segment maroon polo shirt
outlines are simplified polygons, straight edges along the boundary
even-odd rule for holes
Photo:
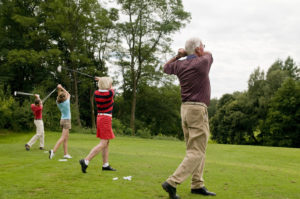
[[[200,102],[204,103],[208,106],[210,102],[210,97],[211,91],[210,86],[209,73],[213,59],[211,54],[206,54],[200,57],[194,55],[188,55],[186,59],[182,60],[178,60],[168,64],[164,65],[164,72],[168,74],[172,74],[176,75],[179,79],[181,88],[181,92],[182,102]]]

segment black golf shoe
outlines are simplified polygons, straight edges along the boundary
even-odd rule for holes
[[[162,188],[168,193],[169,193],[169,198],[172,199],[180,199],[180,196],[178,195],[176,195],[176,188],[170,185],[169,183],[165,182],[162,184]]]
[[[105,171],[116,171],[116,169],[112,168],[110,165],[106,167],[102,167],[102,170]]]
[[[84,159],[80,159],[82,160],[79,160],[80,166],[81,164],[81,169],[83,173],[86,173],[86,168],[87,170],[88,165],[86,165]]]
[[[191,193],[194,194],[200,194],[206,196],[216,196],[216,193],[208,191],[206,188],[207,187],[201,187],[203,188],[195,189],[191,189]]]

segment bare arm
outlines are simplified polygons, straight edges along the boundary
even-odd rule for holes
[[[70,97],[70,93],[61,86],[61,84],[58,84],[57,87],[57,89],[59,89],[66,93],[66,98],[69,99]]]
[[[34,94],[34,95],[36,99],[40,99],[40,96],[38,94]]]
[[[34,95],[36,99],[40,100],[40,105],[44,105],[43,104],[42,100],[41,100],[39,95],[37,94]]]

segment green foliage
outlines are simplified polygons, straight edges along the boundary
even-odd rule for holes
[[[275,94],[271,101],[270,106],[266,120],[262,130],[266,131],[265,136],[267,137],[266,142],[268,144],[278,146],[284,146],[299,147],[300,143],[299,138],[300,140],[300,81],[297,82],[290,78],[285,81]]]
[[[13,119],[13,108],[15,104],[15,103],[14,99],[10,96],[5,96],[4,92],[3,91],[3,86],[0,85],[0,127],[1,129],[5,128],[9,128],[10,126],[10,124]]]
[[[121,9],[112,8],[106,9],[96,0],[83,0],[79,2],[74,0],[24,1],[10,0],[1,2],[0,11],[0,84],[4,88],[3,95],[10,96],[15,91],[20,91],[40,94],[43,97],[52,90],[60,83],[71,93],[71,102],[72,124],[74,131],[80,131],[80,125],[85,128],[95,128],[95,106],[92,93],[97,89],[93,81],[70,71],[64,70],[60,72],[56,70],[59,65],[97,76],[107,75],[106,61],[112,57],[118,60],[121,67],[124,80],[122,85],[123,93],[115,98],[113,128],[116,134],[133,135],[139,132],[151,132],[151,136],[163,134],[182,138],[182,133],[180,119],[180,98],[179,87],[169,84],[164,84],[170,80],[163,78],[160,61],[162,53],[170,53],[171,34],[183,27],[190,20],[190,14],[183,9],[182,2],[165,0],[155,1],[119,1]],[[33,115],[30,109],[33,98],[19,96],[13,99],[8,97],[4,98],[1,108],[6,114],[2,114],[2,128],[34,130]],[[44,104],[43,115],[45,130],[59,130],[60,113],[55,102],[55,94]],[[136,107],[136,130],[129,130],[134,96],[137,100]],[[132,21],[125,21],[119,18],[119,12],[127,16],[132,16]],[[126,43],[122,43],[127,38],[135,38],[134,40],[128,39],[134,45],[126,47]],[[132,71],[132,67],[138,70]]]
[[[240,94],[236,93],[232,95],[228,94],[223,95],[217,104],[217,109],[210,121],[212,134],[212,139],[220,143],[245,144],[255,144],[279,146],[300,147],[299,138],[299,108],[299,102],[300,100],[298,84],[299,85],[298,75],[299,68],[289,56],[284,63],[280,59],[271,66],[266,74],[258,68],[250,76],[248,83],[248,91]]]
[[[92,128],[80,127],[76,125],[73,125],[71,131],[69,132],[73,133],[88,134],[96,134],[97,130]]]
[[[125,133],[126,127],[126,126],[122,124],[122,123],[119,119],[113,118],[112,121],[112,128],[115,135],[122,135],[127,133]]]
[[[253,135],[250,120],[251,119],[247,113],[247,108],[246,103],[247,97],[245,93],[236,93],[233,95],[225,94],[220,100],[218,104],[218,109],[216,114],[211,118],[210,122],[212,137],[212,139],[217,141],[219,143],[242,144],[252,144],[256,141]]]
[[[124,91],[124,98],[128,93],[131,97],[131,105],[130,126],[135,132],[135,116],[139,99],[137,97],[139,90],[146,83],[150,84],[161,79],[162,75],[162,71],[157,69],[160,65],[160,55],[170,52],[171,34],[179,30],[190,20],[190,14],[183,9],[182,1],[164,0],[153,1],[143,0],[138,1],[126,0],[118,0],[118,2],[121,7],[121,12],[126,16],[125,20],[121,21],[117,25],[118,34],[120,38],[119,42],[124,49],[120,49],[121,52],[118,54],[119,64],[121,67],[121,73],[123,77],[124,83],[123,87]]]
[[[182,1],[164,0],[147,1],[117,0],[121,9],[111,8],[106,10],[98,0],[60,0],[34,1],[2,0],[0,6],[0,128],[34,130],[33,115],[29,105],[34,102],[32,97],[11,97],[14,91],[37,93],[43,97],[56,87],[58,83],[62,84],[71,94],[72,125],[75,131],[89,132],[95,129],[95,113],[96,109],[93,98],[93,92],[97,89],[93,81],[73,72],[65,70],[59,73],[56,69],[59,65],[80,71],[95,76],[102,76],[107,75],[107,61],[112,61],[122,68],[116,73],[123,78],[120,84],[122,92],[116,96],[113,113],[114,117],[113,128],[117,135],[136,135],[146,137],[159,137],[170,136],[183,139],[180,114],[180,87],[174,86],[172,77],[165,77],[162,72],[161,60],[162,56],[171,52],[170,46],[173,33],[180,30],[190,19],[190,14],[183,9]],[[212,99],[208,109],[212,134],[212,139],[222,143],[245,144],[256,144],[300,147],[299,138],[299,89],[300,69],[290,56],[284,61],[276,60],[265,73],[258,67],[250,76],[248,82],[248,90],[242,93],[225,94],[219,99]],[[55,94],[44,104],[43,117],[46,130],[59,130],[60,113],[55,102]],[[119,13],[126,17],[120,18]],[[108,7],[113,4],[104,4]]]
[[[152,136],[152,139],[161,140],[175,140],[173,141],[177,140],[177,141],[179,140],[175,137],[169,136],[164,135],[160,133],[161,134],[155,135],[157,136]]]
[[[33,120],[32,113],[30,107],[30,103],[28,99],[23,101],[21,106],[20,107],[18,103],[12,96],[8,95],[5,95],[5,93],[2,85],[0,85],[0,129],[12,129],[16,131],[24,130],[25,129],[29,130],[33,129]]]
[[[217,107],[218,99],[214,98],[215,99],[211,99],[210,102],[208,109],[208,114],[209,118],[213,117],[215,114],[217,110]]]
[[[181,101],[180,94],[180,90],[179,86],[169,85],[168,84],[161,87],[149,86],[145,85],[141,88],[137,94],[137,101],[136,124],[136,129],[144,131],[145,128],[149,129],[151,133],[151,136],[162,134],[170,136],[178,137],[182,139],[183,137],[181,126],[180,109]],[[118,96],[115,100],[114,113],[112,114],[123,122],[121,123],[129,128],[130,114],[130,103],[122,96]],[[124,133],[128,135],[130,133]],[[127,97],[130,99],[130,96]]]
[[[151,138],[151,133],[149,129],[145,128],[146,129],[138,129],[136,135],[137,136],[143,138],[147,138],[147,139]]]
[[[133,131],[132,129],[128,127],[128,128],[125,129],[124,134],[127,135],[132,136],[133,134],[134,136]]]
[[[79,124],[83,121],[84,125],[93,126],[94,119],[91,113],[93,109],[92,101],[85,98],[80,99],[80,96],[90,96],[91,91],[96,89],[92,81],[84,79],[76,74],[69,71],[63,71],[59,73],[55,70],[59,65],[79,70],[97,76],[105,75],[107,71],[105,63],[108,58],[108,49],[111,50],[116,37],[114,34],[114,23],[118,18],[118,11],[115,9],[107,10],[101,7],[97,0],[85,0],[81,1],[67,0],[31,1],[23,1],[14,0],[10,1],[4,1],[0,7],[0,75],[0,80],[4,87],[10,86],[10,90],[6,91],[6,95],[17,91],[32,92],[37,87],[45,87],[38,92],[43,94],[60,83],[71,93],[72,111],[73,124]],[[56,116],[49,110],[45,110],[45,116],[51,115],[50,121],[54,121]],[[53,122],[45,121],[47,125],[53,126]],[[51,110],[57,110],[53,106]],[[86,87],[89,88],[86,94]],[[21,99],[20,104],[24,103]],[[82,104],[79,108],[78,104]]]

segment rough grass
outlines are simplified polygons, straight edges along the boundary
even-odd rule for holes
[[[80,166],[78,160],[84,157],[99,141],[94,135],[84,134],[70,134],[69,151],[74,158],[66,162],[57,161],[63,156],[61,147],[52,161],[48,159],[48,154],[38,149],[38,142],[34,145],[30,151],[25,151],[24,145],[34,133],[13,133],[1,132],[0,137],[0,199],[11,198],[15,199],[22,198],[62,199],[69,198],[75,199],[79,198],[116,199],[168,199],[167,194],[162,189],[160,184],[175,170],[185,155],[185,146],[184,142],[172,140],[159,140],[122,137],[118,137],[110,143],[110,164],[119,171],[115,172],[101,172],[101,166],[102,160],[100,155],[96,156],[90,163],[86,174],[81,173]],[[300,149],[229,145],[208,144],[205,173],[205,181],[208,189],[217,193],[216,199],[300,199]],[[190,194],[190,178],[178,187],[178,193],[182,199],[188,199],[205,198],[202,196],[197,196]],[[46,132],[46,149],[52,148],[61,133]],[[123,176],[132,176],[132,181],[122,180]],[[114,177],[118,176],[119,180],[113,181]]]

